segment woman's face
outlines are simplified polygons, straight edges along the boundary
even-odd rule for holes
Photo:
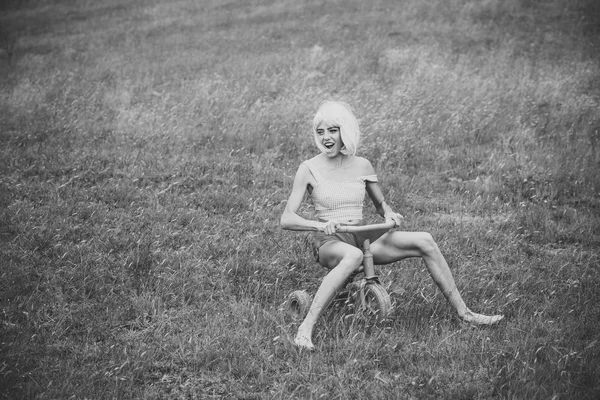
[[[324,123],[321,123],[316,130],[317,138],[320,142],[324,149],[324,153],[329,157],[334,157],[341,154],[341,149],[343,148],[343,144],[341,139],[340,128],[337,126],[328,126]]]

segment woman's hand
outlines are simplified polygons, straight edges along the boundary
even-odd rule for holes
[[[328,235],[331,235],[335,233],[338,227],[342,226],[341,225],[338,221],[334,220],[330,220],[328,221],[323,223],[319,229],[323,232]]]
[[[396,227],[400,226],[400,221],[404,218],[401,214],[393,212],[389,212],[384,215],[384,217],[386,222],[390,221],[394,221]]]

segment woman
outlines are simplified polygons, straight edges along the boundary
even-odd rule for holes
[[[358,123],[350,107],[342,102],[326,101],[321,104],[313,120],[314,138],[321,153],[300,165],[295,176],[293,187],[281,219],[282,229],[302,231],[315,231],[315,246],[318,250],[318,260],[321,265],[330,270],[321,283],[305,319],[300,326],[294,342],[302,348],[313,349],[312,334],[316,321],[346,280],[362,263],[363,254],[357,235],[335,232],[342,225],[356,225],[362,223],[363,200],[367,192],[378,212],[386,221],[393,220],[398,227],[403,217],[393,211],[385,201],[372,165],[367,159],[356,156],[360,135]],[[375,264],[387,264],[411,257],[422,257],[431,276],[446,298],[455,309],[462,320],[474,324],[494,324],[503,319],[502,315],[488,316],[472,312],[468,309],[456,287],[452,274],[437,245],[429,233],[415,232],[389,231],[373,241],[370,248]],[[319,221],[309,220],[297,214],[307,190],[311,195]]]

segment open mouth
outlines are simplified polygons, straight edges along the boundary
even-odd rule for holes
[[[327,149],[331,149],[333,148],[335,144],[331,142],[328,142],[324,143],[324,145]]]

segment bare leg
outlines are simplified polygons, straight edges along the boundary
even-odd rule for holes
[[[329,304],[332,300],[337,292],[353,271],[359,267],[362,261],[362,251],[354,247],[342,242],[330,242],[323,245],[320,250],[320,263],[327,268],[334,267],[325,277],[315,295],[312,303],[307,315],[298,330],[295,340],[297,346],[311,350],[315,348],[312,341],[312,335],[314,326],[323,311]]]
[[[448,301],[455,309],[462,320],[475,325],[484,325],[495,324],[505,317],[501,315],[488,316],[475,313],[468,309],[457,288],[452,274],[445,259],[430,234],[426,233],[406,232],[395,231],[386,234],[372,244],[371,249],[376,264],[385,264],[411,257],[422,257],[432,278]]]

